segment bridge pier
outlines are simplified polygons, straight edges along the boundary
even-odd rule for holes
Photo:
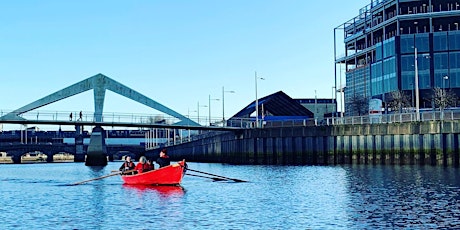
[[[88,166],[103,166],[107,165],[107,147],[105,141],[105,133],[103,128],[99,126],[97,126],[93,128],[91,135],[90,142],[88,147],[85,165]]]
[[[52,163],[54,161],[53,158],[54,154],[49,153],[45,155],[47,155],[46,163],[47,162],[48,163]]]
[[[77,134],[75,138],[75,151],[74,162],[85,162],[84,142],[84,139],[82,134],[80,130],[81,129],[80,126],[76,126],[77,130]]]
[[[21,154],[12,154],[12,158],[13,164],[21,164]]]

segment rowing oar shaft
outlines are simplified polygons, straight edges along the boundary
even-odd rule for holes
[[[83,181],[74,183],[70,185],[77,185],[92,181],[97,180],[103,179],[109,177],[119,175],[123,173],[123,174],[128,173],[135,171],[137,170],[129,170],[127,171],[121,172],[123,171],[121,171],[114,173],[99,177]]]
[[[238,179],[230,178],[214,174],[209,173],[196,170],[195,170],[188,168],[187,170],[195,172],[204,174],[218,177],[228,180],[232,180],[236,182],[248,182],[243,180]]]
[[[186,175],[198,177],[212,179],[215,181],[219,181],[226,180],[226,179],[214,177],[203,176],[201,175],[191,174],[187,173]]]

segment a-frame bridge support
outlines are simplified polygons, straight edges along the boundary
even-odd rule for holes
[[[13,119],[24,120],[20,115],[38,108],[84,92],[93,89],[94,93],[94,120],[97,122],[103,122],[103,116],[102,118],[106,89],[161,112],[179,119],[178,125],[184,125],[197,126],[197,123],[167,107],[118,82],[102,74],[98,74],[51,94],[11,112],[0,118],[0,120],[4,119],[15,120]],[[89,144],[86,160],[86,165],[106,165],[108,161],[91,160],[94,159],[106,159],[106,152],[103,151],[106,147],[104,138],[95,135],[91,137],[90,146]],[[76,149],[82,151],[81,146]],[[99,133],[95,130],[92,130],[96,133]],[[91,152],[91,158],[88,154]]]

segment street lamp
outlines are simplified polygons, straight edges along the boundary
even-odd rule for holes
[[[442,82],[441,99],[441,103],[440,107],[442,108],[441,114],[442,118],[443,121],[444,119],[444,107],[445,107],[447,103],[446,104],[446,99],[445,84],[445,80],[447,80],[450,78],[447,75],[442,78]]]
[[[188,108],[187,118],[191,119],[190,118],[190,112],[198,112],[196,110],[192,110],[192,111]]]
[[[208,115],[209,123],[208,121],[209,125],[211,125],[211,100],[218,101],[220,100],[218,99],[211,99],[211,95],[209,95],[208,110],[209,108],[209,117]]]
[[[197,112],[198,118],[197,119],[199,125],[200,123],[200,107],[209,107],[205,105],[200,106],[199,101],[197,103]]]
[[[315,89],[315,102],[314,106],[315,110],[314,116],[315,120],[315,125],[317,121],[317,116],[318,112],[317,107],[317,92]]]
[[[261,78],[257,77],[257,72],[255,72],[255,93],[256,99],[255,103],[256,111],[256,128],[260,127],[259,126],[258,115],[259,114],[258,111],[258,103],[257,88],[257,81],[258,79],[262,80],[266,80],[265,79],[260,77]]]
[[[414,107],[414,84],[412,83],[408,84],[410,85],[411,93],[411,108],[412,106],[411,111]]]
[[[419,87],[418,70],[417,53],[417,47],[414,47],[415,63],[414,62],[415,68],[415,86],[416,108],[416,121],[419,121],[420,119],[419,101]]]
[[[225,114],[224,109],[225,111],[224,95],[226,93],[234,93],[236,92],[232,90],[230,91],[226,91],[224,90],[224,86],[222,86],[222,113],[223,117],[222,122],[223,122],[223,126],[225,126]]]
[[[445,81],[443,80],[448,80],[449,78],[447,75],[443,77],[442,86],[443,90],[445,87]]]

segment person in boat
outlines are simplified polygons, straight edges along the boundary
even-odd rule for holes
[[[154,165],[150,159],[147,159],[147,161],[148,171],[156,169],[154,167]]]
[[[160,153],[160,156],[157,158],[156,163],[160,165],[159,166],[160,168],[163,167],[170,165],[170,160],[168,154],[167,156],[167,151],[166,149],[162,149]]]
[[[145,156],[141,156],[138,163],[134,169],[137,170],[138,173],[141,173],[146,172],[150,170],[150,166],[147,163],[146,157]]]
[[[135,167],[135,165],[133,161],[132,161],[130,156],[126,156],[125,158],[125,162],[120,166],[119,171],[123,171],[122,172],[134,169]]]

